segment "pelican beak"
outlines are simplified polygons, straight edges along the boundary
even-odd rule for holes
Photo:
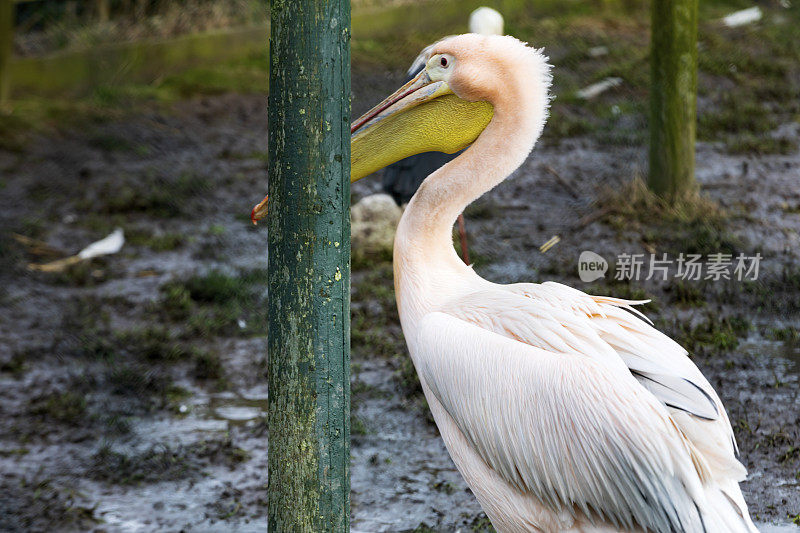
[[[268,209],[267,210],[268,202],[268,194],[252,209],[251,214],[251,221],[254,225],[258,225],[258,221],[266,217]]]
[[[433,151],[448,153],[454,153],[463,149],[475,141],[491,120],[493,113],[492,105],[484,101],[471,102],[461,99],[453,93],[445,81],[432,81],[425,70],[351,124],[351,183],[369,175],[397,161],[416,154]],[[251,218],[254,224],[267,215],[267,196],[252,209]]]
[[[432,81],[429,77],[425,70],[354,122],[351,128],[351,183],[397,161],[416,154],[432,151],[454,153],[471,144],[485,128],[492,118],[493,110],[492,105],[485,101],[471,102],[462,99],[455,95],[445,81]]]

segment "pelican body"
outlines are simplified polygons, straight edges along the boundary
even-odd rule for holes
[[[746,476],[725,409],[713,388],[679,345],[652,327],[632,306],[640,302],[590,295],[554,282],[501,285],[483,279],[459,259],[452,245],[452,224],[467,205],[508,177],[529,155],[545,124],[549,104],[550,66],[542,53],[511,37],[466,34],[435,43],[422,72],[351,125],[352,181],[406,157],[431,150],[463,153],[428,176],[409,203],[399,223],[394,243],[394,273],[396,298],[404,335],[430,409],[453,461],[499,532],[621,531],[625,532],[756,532],[738,484]]]

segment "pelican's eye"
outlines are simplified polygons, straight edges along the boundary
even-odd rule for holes
[[[436,54],[429,58],[426,69],[432,81],[446,81],[451,76],[456,65],[455,57],[450,54]]]

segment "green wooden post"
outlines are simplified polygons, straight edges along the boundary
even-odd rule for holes
[[[0,0],[0,110],[5,110],[8,108],[10,95],[10,63],[12,54],[13,46],[14,14],[14,0]]]
[[[349,531],[349,446],[350,398],[349,394],[350,240],[350,9],[348,0],[273,0],[271,7],[269,122],[269,211],[268,215],[269,285],[268,382],[269,386],[268,527],[269,532]]]
[[[671,201],[694,194],[697,189],[694,172],[695,164],[697,71],[697,46],[698,0],[653,0],[652,9],[650,131],[649,172],[648,186],[657,194]]]

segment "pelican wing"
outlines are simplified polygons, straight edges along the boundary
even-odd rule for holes
[[[631,306],[642,302],[590,295],[555,282],[547,282],[542,284],[527,283],[504,286],[505,290],[516,296],[523,296],[525,301],[521,302],[512,296],[510,301],[499,294],[487,297],[489,302],[498,298],[522,314],[529,316],[537,314],[551,317],[563,326],[558,334],[552,326],[544,329],[528,328],[522,333],[519,327],[511,326],[524,342],[543,347],[545,335],[580,335],[588,342],[576,348],[586,353],[600,353],[620,359],[643,387],[664,404],[679,428],[699,451],[716,479],[742,481],[747,472],[735,456],[738,451],[732,429],[725,409],[715,390],[688,356],[688,352],[671,339],[635,315],[644,316]],[[507,319],[504,324],[512,324]]]
[[[415,360],[419,374],[480,457],[505,480],[560,513],[582,513],[591,520],[607,521],[624,528],[642,527],[654,532],[703,531],[701,510],[705,504],[702,482],[703,466],[697,463],[691,444],[676,427],[663,404],[639,384],[624,365],[618,365],[574,351],[545,350],[499,334],[449,314],[434,312],[422,318],[416,342],[427,354]]]

